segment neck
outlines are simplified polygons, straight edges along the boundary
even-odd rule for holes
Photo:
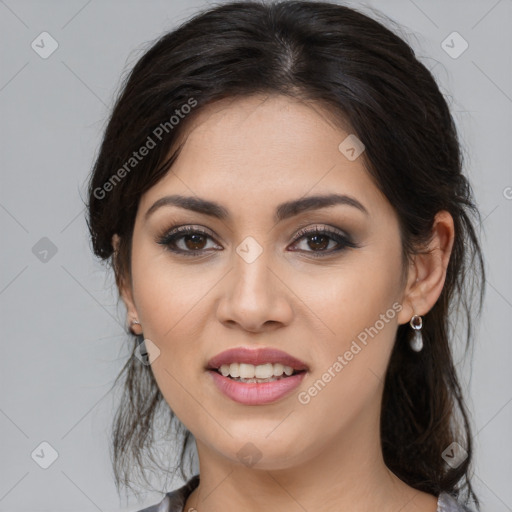
[[[219,512],[229,510],[243,510],[249,512],[261,512],[271,508],[285,511],[300,510],[320,512],[336,510],[351,511],[410,512],[437,512],[437,499],[431,495],[417,491],[403,482],[387,468],[383,460],[380,442],[378,416],[371,419],[365,418],[349,432],[344,428],[343,435],[332,433],[332,439],[321,439],[322,449],[315,445],[307,445],[314,455],[303,452],[295,454],[295,459],[287,458],[287,467],[260,469],[257,464],[253,467],[249,467],[220,455],[196,439],[200,465],[200,485],[188,498],[184,511],[193,508],[198,511]]]

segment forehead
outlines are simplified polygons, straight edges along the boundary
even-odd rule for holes
[[[205,149],[212,151],[212,155],[222,159],[230,157],[239,162],[258,156],[260,165],[272,165],[272,160],[276,157],[281,156],[291,163],[307,157],[308,161],[317,158],[319,153],[325,153],[326,157],[334,152],[337,156],[337,142],[348,134],[349,128],[342,129],[334,125],[332,116],[323,106],[316,102],[308,102],[282,95],[274,94],[267,95],[257,94],[249,96],[223,99],[202,108],[192,122],[185,129],[182,138],[186,138],[189,152],[197,156]]]
[[[319,103],[303,101],[281,95],[255,95],[245,97],[227,98],[203,107],[186,126],[178,141],[185,141],[181,153],[166,176],[143,196],[142,204],[158,199],[164,193],[184,193],[227,203],[251,205],[259,207],[308,195],[336,193],[358,196],[371,212],[377,213],[388,206],[385,198],[375,185],[364,165],[364,153],[354,160],[349,160],[339,147],[351,133],[349,126],[333,122],[333,116]]]

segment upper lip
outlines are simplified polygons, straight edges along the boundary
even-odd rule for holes
[[[292,368],[297,371],[308,370],[308,366],[303,362],[287,353],[275,348],[254,348],[238,347],[221,352],[209,360],[207,364],[207,369],[219,369],[222,364],[243,363],[255,365],[255,366],[267,363],[279,363]]]

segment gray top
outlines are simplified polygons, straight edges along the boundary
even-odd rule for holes
[[[184,485],[176,490],[167,493],[161,502],[137,512],[184,512],[185,503],[188,497],[199,484],[199,475],[195,475]],[[473,512],[461,504],[459,504],[450,494],[442,492],[438,498],[437,512]]]

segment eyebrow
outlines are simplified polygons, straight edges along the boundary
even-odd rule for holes
[[[275,212],[274,219],[277,222],[287,219],[304,212],[339,205],[345,205],[353,207],[368,215],[368,211],[356,198],[346,195],[334,194],[324,195],[310,196],[286,202],[278,205]],[[158,199],[147,211],[145,215],[145,220],[158,209],[165,206],[176,206],[216,218],[222,220],[228,219],[230,215],[228,210],[219,204],[215,202],[196,197],[176,195],[170,195]]]

